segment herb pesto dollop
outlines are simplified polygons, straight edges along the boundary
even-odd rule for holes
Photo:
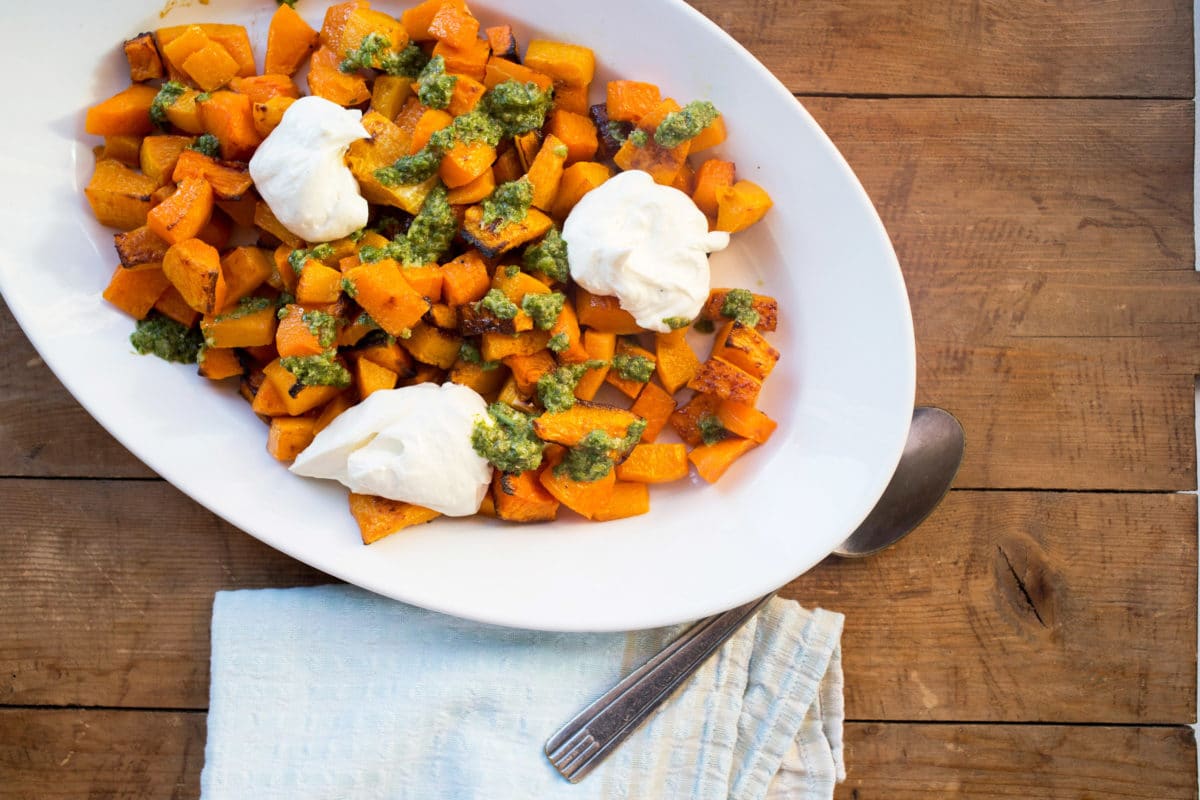
[[[146,318],[137,322],[134,332],[130,335],[130,342],[139,355],[152,354],[166,361],[178,363],[196,363],[199,350],[204,340],[199,330],[188,328],[170,318],[156,314],[152,314]]]
[[[552,103],[553,93],[552,89],[542,90],[533,82],[524,83],[510,79],[492,88],[482,99],[484,110],[502,126],[505,135],[510,136],[520,135],[541,128]]]
[[[476,421],[471,437],[472,446],[476,453],[504,472],[517,473],[537,468],[541,463],[544,444],[535,436],[531,417],[502,403],[493,403],[488,408],[488,416]]]
[[[376,32],[370,32],[362,39],[358,48],[346,52],[345,57],[339,65],[340,71],[344,73],[352,73],[362,69],[370,69],[379,63],[383,53],[391,48],[390,40]]]
[[[421,102],[429,108],[438,109],[445,109],[449,104],[452,93],[457,80],[456,76],[447,74],[445,70],[445,59],[439,55],[433,57],[423,68],[418,77],[419,86],[418,91],[418,96]]]
[[[557,321],[564,307],[565,296],[557,291],[546,294],[527,293],[523,299],[521,307],[533,320],[538,330],[550,330]]]
[[[564,472],[573,480],[581,482],[592,482],[606,477],[614,467],[613,452],[626,452],[636,445],[646,427],[646,420],[638,419],[627,428],[625,438],[615,438],[601,430],[592,430],[574,447],[569,450],[561,463],[556,469],[556,475]]]
[[[328,313],[316,309],[304,311],[300,318],[309,331],[317,340],[321,347],[326,348],[332,347],[337,337],[338,318]]]
[[[745,289],[732,289],[727,294],[721,308],[721,314],[726,317],[731,318],[748,327],[755,327],[761,317],[753,307],[753,294]]]
[[[211,158],[217,158],[220,153],[220,142],[217,136],[210,133],[206,133],[199,136],[188,148]]]
[[[478,302],[478,308],[489,312],[498,319],[505,320],[513,319],[519,311],[517,307],[500,289],[492,288]]]
[[[655,368],[655,363],[650,359],[640,355],[618,354],[612,358],[612,368],[620,377],[628,380],[645,383],[650,380]]]
[[[697,426],[702,439],[705,445],[711,445],[728,438],[729,434],[727,430],[720,421],[714,414],[706,412],[700,416],[697,422]]]
[[[575,400],[574,392],[583,374],[589,370],[603,367],[605,362],[598,360],[590,360],[579,364],[563,365],[541,376],[538,380],[536,386],[539,401],[548,412],[564,412],[574,406]]]
[[[351,380],[350,373],[344,366],[335,360],[332,351],[319,355],[285,357],[280,360],[281,366],[296,377],[298,383],[304,386],[334,386],[340,388],[349,387]]]
[[[657,144],[666,148],[673,148],[696,136],[716,119],[720,114],[710,101],[694,101],[689,103],[680,111],[667,114],[655,131],[654,139]]]
[[[539,243],[527,247],[523,254],[523,264],[527,271],[540,272],[553,280],[564,283],[568,280],[569,274],[567,243],[561,236],[557,228],[551,228]]]
[[[415,80],[427,64],[430,58],[417,44],[411,43],[398,53],[392,52],[384,53],[380,59],[380,67],[382,71],[389,75],[405,77]]]
[[[504,183],[495,189],[490,197],[483,201],[483,224],[491,229],[496,230],[509,224],[518,223],[524,219],[532,203],[533,195],[533,186],[526,175],[517,180]]]
[[[149,111],[150,118],[157,127],[164,127],[167,121],[167,109],[187,91],[187,87],[176,81],[166,81],[161,87],[152,101]]]

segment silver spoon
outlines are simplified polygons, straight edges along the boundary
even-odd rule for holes
[[[684,683],[714,652],[773,597],[774,593],[700,621],[577,715],[545,743],[544,750],[552,765],[572,783],[579,782],[666,700],[672,692]],[[916,408],[904,450],[891,481],[868,516],[833,553],[843,557],[863,557],[880,551],[902,539],[929,515],[949,489],[961,463],[966,439],[961,425],[951,413],[935,407]]]

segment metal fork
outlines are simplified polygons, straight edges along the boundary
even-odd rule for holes
[[[552,765],[570,782],[577,783],[593,769],[673,693],[729,638],[773,597],[772,593],[749,603],[699,621],[660,652],[575,716],[546,742],[544,750]]]

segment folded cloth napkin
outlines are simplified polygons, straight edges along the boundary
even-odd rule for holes
[[[541,750],[545,740],[573,715],[678,635],[686,626],[616,634],[543,633],[482,625],[414,608],[346,585],[314,588],[220,592],[215,599],[212,626],[211,696],[202,795],[206,800],[379,798],[505,800],[525,798],[694,798],[832,798],[834,783],[842,778],[842,723],[841,616],[776,598],[694,675],[688,684],[579,785],[568,784],[551,766]]]

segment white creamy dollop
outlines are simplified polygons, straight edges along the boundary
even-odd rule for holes
[[[471,435],[476,419],[487,418],[486,403],[478,393],[459,384],[425,384],[374,392],[367,399],[337,416],[294,461],[290,471],[303,476],[336,480],[357,493],[375,495],[426,507],[450,516],[467,516],[477,512],[491,479],[491,465],[472,448]]]
[[[640,327],[664,333],[671,328],[664,320],[674,318],[693,319],[699,314],[711,288],[707,254],[727,248],[730,236],[724,232],[709,232],[707,219],[686,194],[674,188],[657,184],[647,172],[633,170],[618,174],[583,196],[565,220],[562,235],[567,244],[569,271],[576,282],[594,294],[617,296],[621,307],[633,315]]]
[[[361,122],[361,111],[349,110],[316,95],[297,99],[285,112],[280,123],[257,149],[249,164],[250,174],[259,193],[274,214],[289,231],[308,242],[325,242],[343,237],[365,226],[368,220],[368,204],[359,191],[359,185],[344,161],[350,142],[370,137]]]

